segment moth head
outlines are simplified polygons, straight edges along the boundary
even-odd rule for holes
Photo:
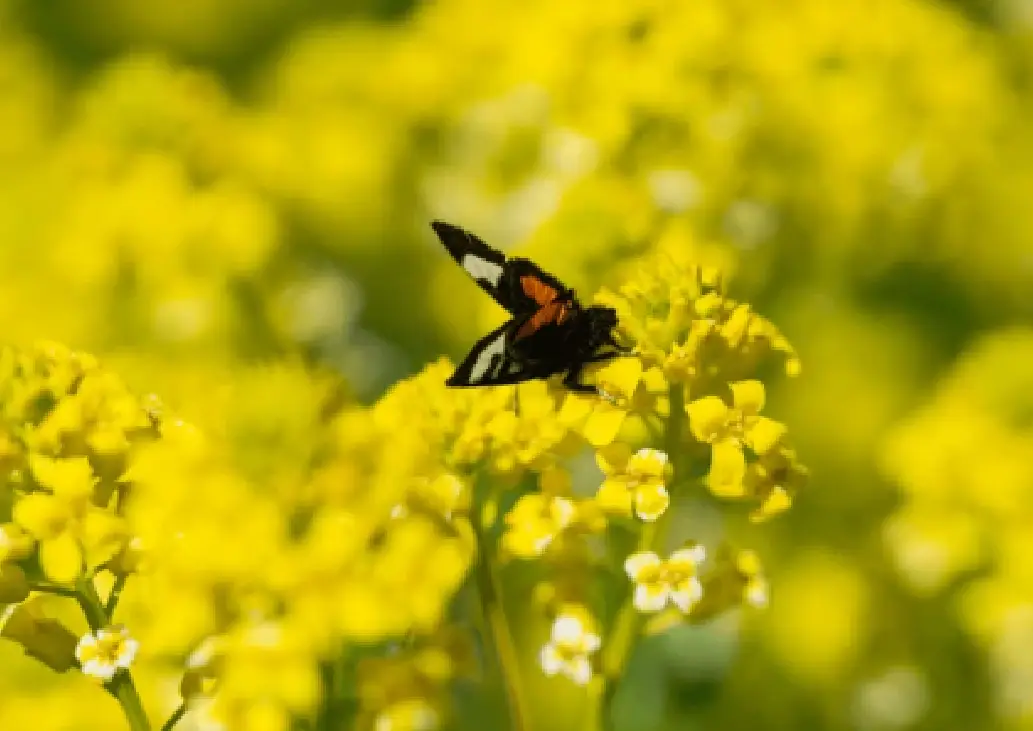
[[[593,305],[587,308],[588,318],[595,338],[607,339],[617,324],[617,312],[614,308],[598,305]]]

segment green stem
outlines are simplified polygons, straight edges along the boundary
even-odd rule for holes
[[[118,701],[128,722],[131,731],[150,731],[150,724],[145,712],[138,692],[128,670],[119,671],[109,684],[109,691]]]
[[[478,592],[485,621],[495,653],[509,712],[511,731],[529,731],[528,716],[521,686],[521,676],[519,659],[502,603],[501,585],[493,562],[486,528],[479,519],[475,527],[478,544],[478,553],[475,572]],[[493,515],[496,508],[493,500],[489,500],[483,507]]]
[[[48,582],[35,582],[29,585],[31,591],[50,593],[56,595],[72,598],[77,598],[77,593],[76,589],[55,584]]]
[[[116,608],[127,579],[128,574],[118,574],[112,587],[111,591],[105,604],[105,611],[108,617],[113,617]]]
[[[131,675],[128,670],[123,669],[116,673],[112,679],[104,686],[119,703],[127,720],[131,731],[150,731],[150,725]],[[110,624],[110,618],[92,580],[88,578],[83,578],[76,582],[75,597],[83,612],[90,628],[95,633]]]
[[[75,596],[83,612],[91,630],[95,632],[109,625],[109,619],[92,579],[88,578],[83,578],[76,582]]]
[[[178,707],[162,726],[160,731],[171,731],[174,727],[182,718],[185,714],[187,710],[187,706],[185,702]]]
[[[600,673],[594,678],[588,689],[589,711],[586,715],[585,731],[597,731],[611,727],[611,706],[617,683],[621,676],[636,641],[641,622],[640,616],[633,603],[633,596],[630,592],[618,612],[609,636],[604,643],[599,666]],[[681,385],[673,384],[669,390],[670,413],[664,437],[664,449],[674,468],[674,481],[678,482],[679,474],[676,459],[681,446],[686,419],[683,391]],[[638,539],[635,552],[656,551],[664,543],[672,509],[668,510],[655,521],[644,524]]]

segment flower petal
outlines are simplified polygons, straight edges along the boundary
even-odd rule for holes
[[[661,560],[655,552],[648,551],[634,553],[628,556],[624,563],[624,568],[629,578],[633,581],[638,581],[644,569],[657,567],[661,564]]]
[[[596,493],[595,501],[603,511],[617,515],[630,516],[632,511],[632,495],[625,482],[617,479],[607,479],[601,484]]]
[[[551,637],[554,643],[559,644],[570,645],[580,643],[585,630],[583,623],[579,618],[568,615],[557,617],[552,626]]]
[[[683,563],[692,565],[693,567],[697,567],[706,559],[706,549],[701,543],[690,547],[679,549],[671,553],[669,558],[669,562],[678,564]]]
[[[758,414],[763,409],[765,402],[765,391],[764,384],[758,380],[745,380],[730,384],[733,395],[733,406],[747,416]]]
[[[671,589],[670,596],[673,603],[684,613],[688,613],[695,604],[702,598],[703,590],[701,582],[695,577],[691,577],[687,581],[681,582],[678,586]]]
[[[122,668],[129,668],[133,661],[139,649],[139,641],[126,637],[121,643],[119,652],[115,660],[116,666]]]
[[[72,535],[66,532],[40,543],[40,560],[45,574],[53,581],[60,584],[67,584],[73,582],[79,574],[82,568],[83,557],[78,543]]]
[[[642,361],[637,358],[618,358],[607,362],[597,370],[594,382],[608,393],[626,400],[631,398],[642,376]]]
[[[753,550],[740,550],[735,558],[737,570],[744,576],[748,578],[759,575],[762,571],[762,567],[758,556]]]
[[[616,407],[607,402],[601,402],[590,414],[582,428],[582,432],[586,440],[595,447],[600,447],[612,443],[619,432],[627,413],[624,409]]]
[[[583,422],[591,413],[597,400],[596,396],[572,391],[565,396],[557,416],[558,420],[565,426],[571,426]]]
[[[641,448],[630,459],[628,465],[628,472],[639,476],[663,478],[668,460],[668,456],[664,451],[651,448]]]
[[[78,662],[83,662],[84,656],[92,654],[85,651],[92,650],[96,647],[98,640],[91,632],[82,636],[78,642],[75,649],[75,657]]]
[[[753,522],[761,522],[781,513],[788,509],[791,505],[792,501],[788,493],[780,486],[775,486],[765,498],[759,507],[750,514],[749,519]]]
[[[587,685],[591,679],[592,673],[591,665],[589,659],[585,656],[581,655],[573,658],[566,663],[566,673],[574,683],[580,686]]]
[[[105,511],[91,507],[83,518],[80,527],[80,535],[84,552],[88,564],[92,569],[107,562],[117,554],[124,546],[127,541],[127,529],[124,519]]]
[[[118,668],[114,664],[101,659],[93,658],[82,664],[82,671],[84,675],[106,682],[110,681],[114,676]]]
[[[708,487],[715,496],[724,497],[742,497],[745,493],[744,479],[746,472],[746,466],[745,457],[739,445],[735,440],[727,439],[714,444],[710,469],[707,480]]]
[[[638,518],[646,522],[653,522],[663,515],[670,503],[669,495],[662,483],[657,482],[640,485],[635,491],[635,511]]]
[[[550,516],[557,530],[561,530],[569,525],[573,519],[576,513],[576,508],[573,502],[569,499],[561,497],[556,497],[550,502],[549,509]]]
[[[729,410],[726,404],[717,396],[707,396],[689,403],[685,406],[690,422],[690,430],[697,440],[706,443],[710,443],[717,440],[723,434],[729,415]]]
[[[778,446],[787,431],[786,426],[778,421],[764,417],[755,417],[745,431],[745,439],[750,448],[759,455],[764,455],[769,453]]]
[[[97,479],[93,473],[89,462],[85,457],[53,458],[33,453],[29,457],[30,470],[39,484],[51,490],[54,495],[69,500],[84,500],[90,497]]]
[[[645,390],[651,394],[662,394],[668,392],[668,382],[663,370],[657,366],[653,366],[646,370],[642,376],[642,383]]]
[[[726,320],[720,328],[720,334],[727,342],[730,347],[735,348],[739,347],[747,331],[749,325],[751,312],[748,304],[740,304],[729,314]]]
[[[635,588],[633,603],[636,609],[642,612],[656,612],[662,610],[667,603],[669,591],[667,587],[663,585],[657,585],[637,584]]]
[[[27,533],[37,539],[45,539],[54,538],[62,532],[71,518],[71,512],[68,504],[51,495],[38,492],[26,495],[15,503],[12,516],[15,523]]]
[[[563,660],[556,648],[553,644],[549,643],[542,647],[539,658],[541,667],[545,675],[549,676],[553,676],[560,672],[563,667]]]

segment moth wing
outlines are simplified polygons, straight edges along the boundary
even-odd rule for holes
[[[529,317],[525,319],[515,331],[514,340],[519,341],[526,340],[550,328],[559,326],[565,321],[569,314],[569,307],[567,303],[562,301],[552,301],[542,306]]]
[[[456,263],[489,295],[513,316],[526,315],[534,312],[557,297],[566,288],[557,278],[541,269],[531,261],[523,258],[508,259],[502,252],[489,246],[477,236],[456,226],[440,221],[433,221],[431,226]]]
[[[480,288],[486,292],[511,314],[516,314],[514,307],[515,303],[508,290],[505,275],[507,264],[505,254],[489,246],[476,236],[460,228],[441,221],[435,221],[430,224],[440,240],[454,260],[474,281]]]
[[[514,258],[509,260],[508,274],[513,280],[512,286],[519,291],[528,311],[534,311],[551,303],[568,291],[567,287],[555,276],[543,270],[533,262],[524,258]]]
[[[510,354],[509,345],[518,329],[525,322],[523,318],[508,321],[486,335],[477,342],[446,383],[449,387],[470,387],[515,384],[547,375],[540,366],[515,359]]]

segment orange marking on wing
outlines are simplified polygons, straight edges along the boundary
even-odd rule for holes
[[[561,324],[566,320],[569,313],[569,303],[552,301],[542,307],[519,328],[516,334],[516,339],[520,340],[530,336],[549,324]]]
[[[531,275],[525,275],[520,278],[521,286],[525,294],[536,302],[539,306],[543,307],[553,302],[558,295],[557,290],[539,279]]]

